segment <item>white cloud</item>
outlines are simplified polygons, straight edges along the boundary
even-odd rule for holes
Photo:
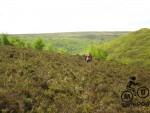
[[[150,27],[150,23],[146,21],[150,21],[150,17],[149,13],[150,9],[149,4],[150,4],[149,0],[0,0],[0,32],[15,33],[32,33],[51,32],[55,32],[78,31],[104,31],[115,30],[113,31],[120,30],[134,30],[138,29],[142,27]]]

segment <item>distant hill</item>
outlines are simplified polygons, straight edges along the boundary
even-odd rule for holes
[[[36,38],[41,38],[45,41],[44,42],[46,45],[44,49],[50,48],[49,47],[50,44],[55,50],[55,51],[62,52],[62,51],[66,53],[73,54],[84,54],[87,49],[88,49],[91,44],[99,44],[104,42],[109,41],[120,36],[127,34],[127,32],[66,32],[64,33],[51,33],[33,34],[14,34],[13,36],[21,38],[32,45],[32,42],[34,42]],[[11,34],[10,37],[12,36]]]
[[[144,28],[143,29],[136,31],[120,37],[121,38],[114,39],[114,40],[104,44],[103,47],[109,54],[108,59],[111,60],[115,60],[123,62],[121,63],[130,64],[134,64],[144,66],[150,66],[150,29]]]
[[[15,34],[13,35],[29,38],[41,37],[50,38],[65,38],[63,37],[68,38],[84,38],[88,39],[86,38],[91,39],[101,39],[103,40],[108,39],[115,38],[124,34],[125,34],[129,33],[127,31],[117,32],[113,31],[115,32],[70,32],[54,33],[49,33],[33,34]]]

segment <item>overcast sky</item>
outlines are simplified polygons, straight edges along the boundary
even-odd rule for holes
[[[61,32],[84,31],[123,31],[136,30],[142,28],[146,28],[144,27],[150,28],[150,0],[0,0],[0,33],[38,33]]]

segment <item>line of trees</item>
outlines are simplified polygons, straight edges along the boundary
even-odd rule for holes
[[[32,48],[40,50],[43,50],[45,46],[45,45],[44,41],[40,38],[37,38],[33,43],[31,42],[26,41],[21,38],[14,36],[10,36],[6,34],[1,34],[0,37],[0,45],[8,45],[24,48]]]

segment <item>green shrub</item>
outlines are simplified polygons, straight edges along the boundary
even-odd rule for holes
[[[105,51],[97,45],[91,45],[90,50],[89,48],[89,53],[91,53],[95,58],[102,59],[106,59],[108,55],[106,51]]]
[[[40,50],[42,50],[43,49],[45,45],[42,39],[40,38],[39,38],[36,40],[35,41],[33,44],[34,48]]]
[[[50,42],[47,46],[47,50],[50,52],[54,52],[55,50],[52,44]]]
[[[25,47],[25,42],[22,40],[16,37],[11,37],[11,40],[10,41],[12,45],[19,47]]]
[[[4,45],[10,45],[10,43],[8,39],[8,35],[6,34],[2,34],[1,37],[1,44]]]

